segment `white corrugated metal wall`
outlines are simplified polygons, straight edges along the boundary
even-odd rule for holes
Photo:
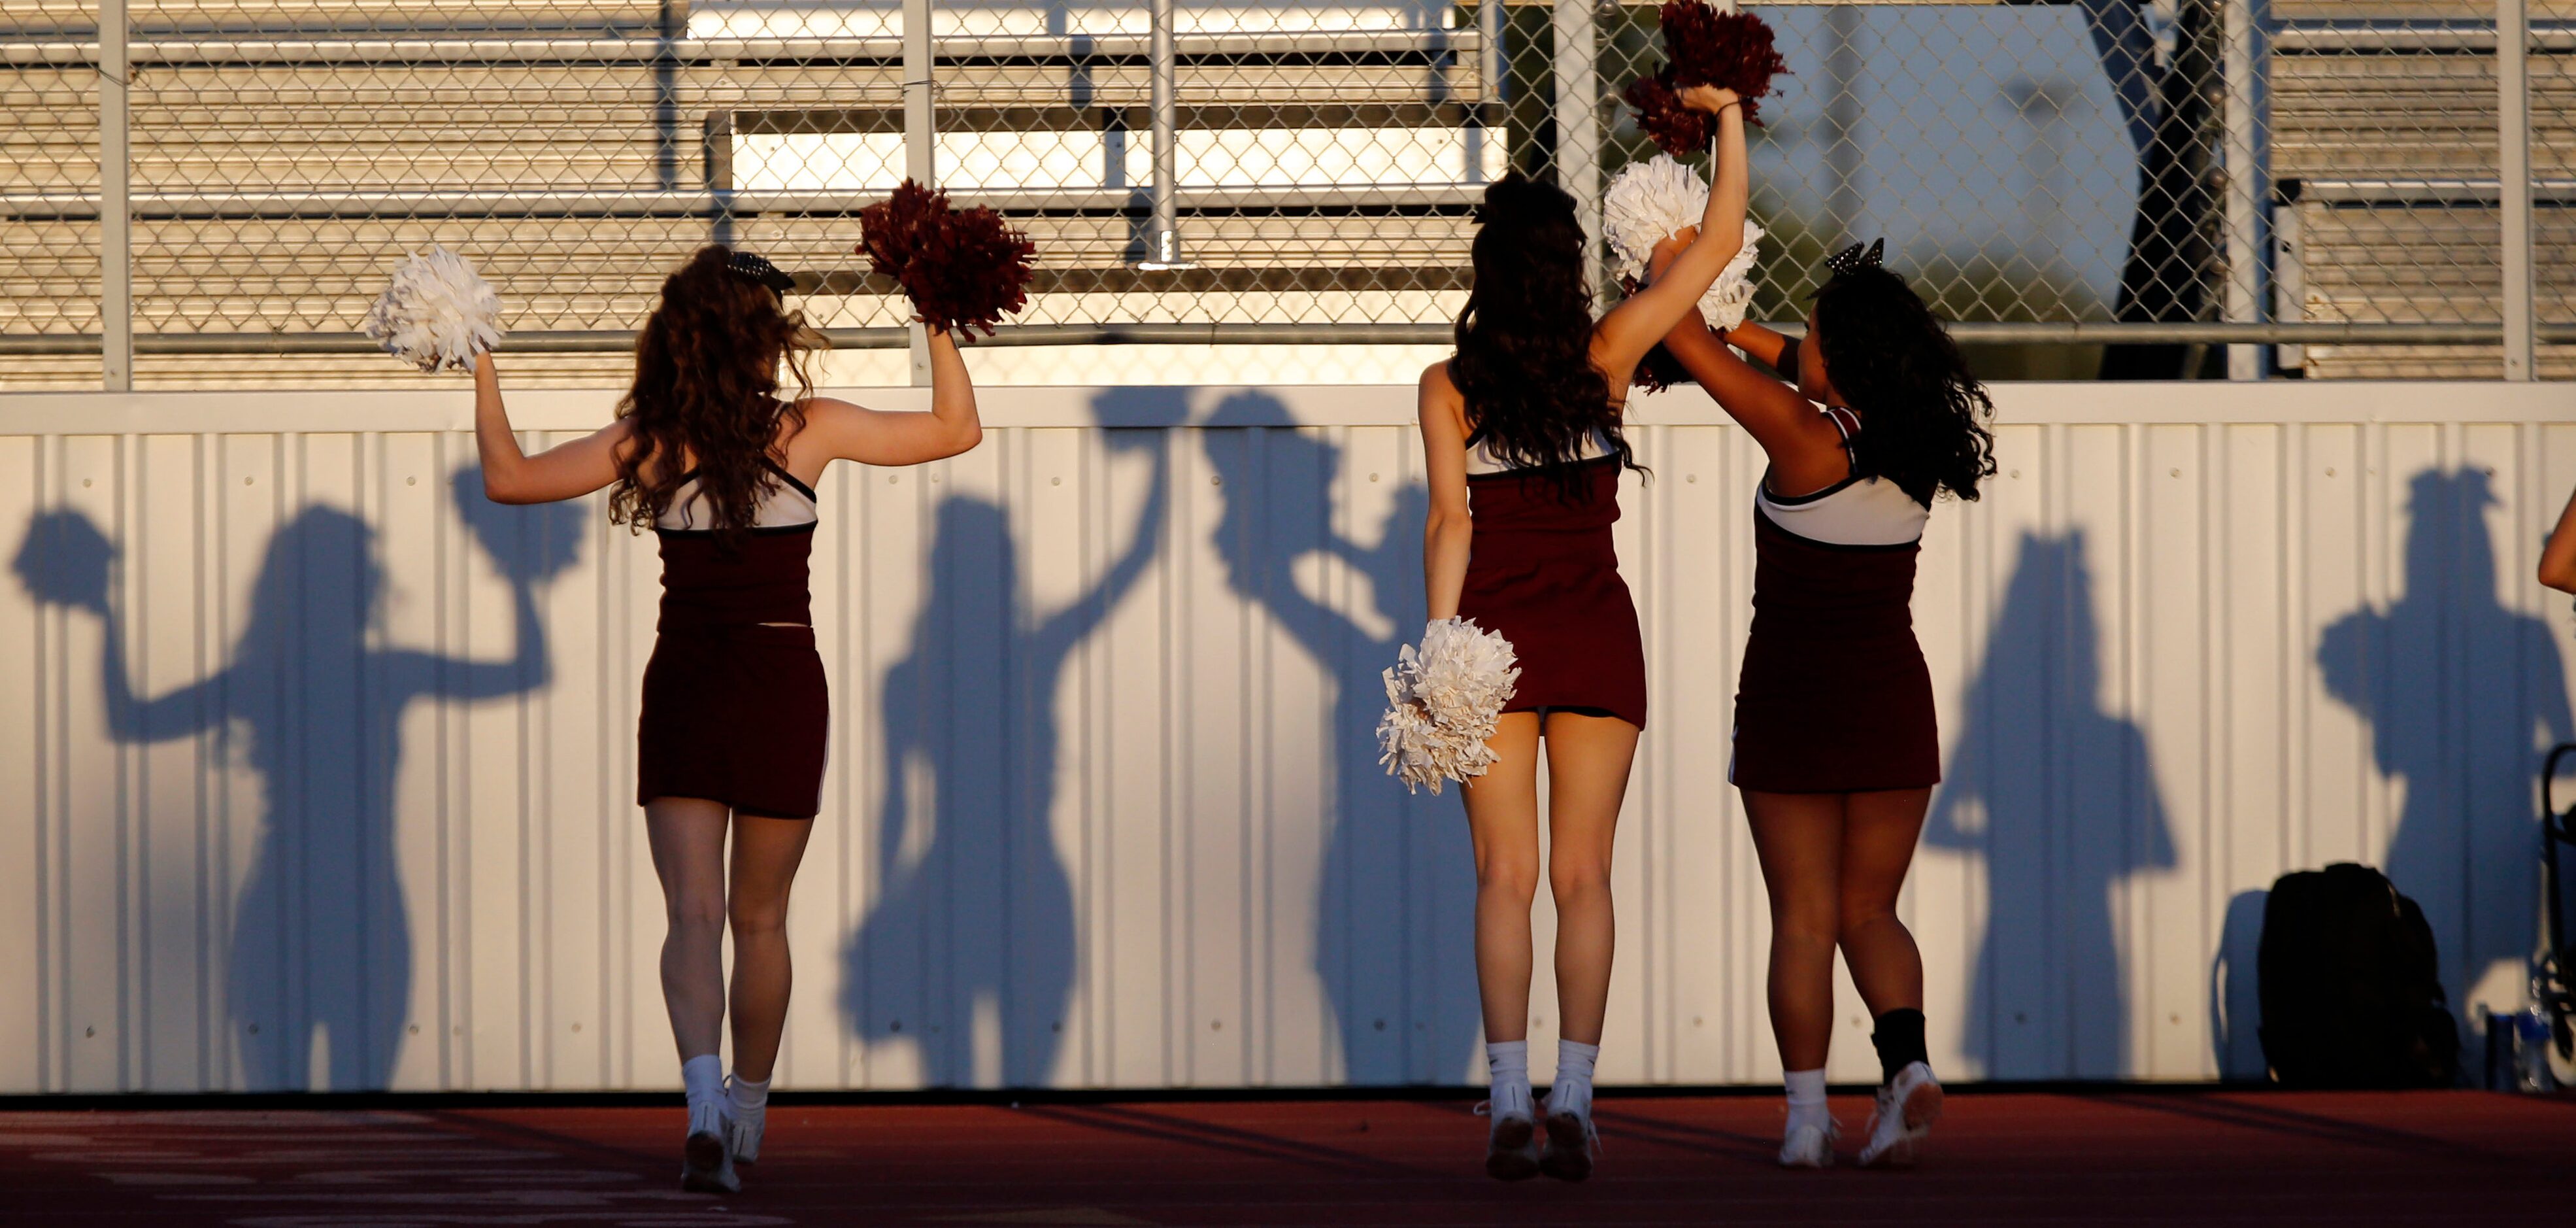
[[[14,566],[0,593],[0,1066],[0,1090],[658,1087],[676,1081],[654,970],[660,902],[631,803],[633,701],[655,605],[653,546],[607,525],[599,505],[505,510],[479,500],[459,394],[0,397],[0,527]],[[915,471],[838,468],[826,481],[815,596],[837,719],[827,805],[792,912],[803,972],[782,1069],[790,1087],[1291,1085],[1469,1080],[1477,1071],[1467,852],[1454,797],[1407,799],[1371,762],[1378,672],[1417,626],[1421,505],[1410,388],[991,389],[983,448]],[[1948,771],[1906,905],[1928,961],[1935,1059],[1954,1077],[2196,1079],[2260,1066],[2227,1007],[2246,1002],[2257,890],[2285,869],[2351,858],[2386,865],[2434,920],[2455,999],[2514,1001],[2535,930],[2533,769],[2548,742],[2569,735],[2568,608],[2528,579],[2539,540],[2576,476],[2576,396],[2561,386],[1999,386],[2001,468],[1984,502],[1937,510],[1916,609],[1941,698]],[[1620,548],[1646,620],[1655,705],[1617,858],[1623,937],[1603,1069],[1611,1082],[1749,1082],[1775,1073],[1761,1002],[1762,891],[1723,771],[1759,454],[1694,391],[1641,402],[1640,452],[1657,477],[1628,495]],[[608,393],[521,396],[521,422],[566,431],[604,420]],[[1856,1002],[1837,1041],[1837,1077],[1873,1073]],[[1554,1033],[1543,960],[1537,1039]]]

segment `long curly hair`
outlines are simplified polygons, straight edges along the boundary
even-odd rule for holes
[[[812,392],[805,356],[819,341],[799,313],[788,311],[774,291],[727,268],[731,248],[709,244],[664,281],[660,301],[637,337],[635,377],[616,414],[631,425],[631,443],[618,462],[619,478],[610,495],[611,518],[639,532],[667,513],[691,461],[715,522],[707,526],[729,543],[754,523],[760,503],[777,485],[777,475],[762,462],[773,458],[783,422],[804,425],[798,404]],[[794,381],[795,396],[779,398],[782,372]]]
[[[1623,435],[1607,377],[1589,356],[1593,321],[1582,259],[1584,239],[1570,195],[1551,185],[1534,182],[1515,172],[1487,187],[1478,215],[1480,225],[1472,246],[1473,288],[1455,329],[1456,353],[1448,369],[1465,402],[1472,443],[1483,442],[1510,468],[1559,466],[1580,457],[1587,437],[1597,432],[1621,465],[1640,470]],[[1557,472],[1559,490],[1571,496],[1584,489],[1569,470]]]
[[[1896,272],[1872,266],[1835,274],[1816,295],[1814,310],[1817,343],[1832,387],[1865,421],[1853,444],[1859,471],[1887,479],[1927,508],[1943,490],[1968,501],[1978,499],[1980,481],[1995,471],[1991,435],[1984,423],[1994,409],[1985,389],[1970,373],[1959,348],[1920,298]]]

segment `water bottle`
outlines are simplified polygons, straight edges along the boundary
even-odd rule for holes
[[[2532,1006],[2512,1016],[2515,1038],[2515,1089],[2525,1093],[2548,1093],[2555,1091],[2556,1083],[2549,1059],[2552,1038],[2549,1018],[2541,1008]]]

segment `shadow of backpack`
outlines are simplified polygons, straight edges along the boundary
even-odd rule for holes
[[[2294,872],[2277,879],[2266,902],[2258,954],[2261,1046],[2274,1080],[2283,1086],[2306,1088],[2417,1088],[2454,1086],[2458,1072],[2458,1031],[2441,985],[2434,939],[2418,905],[2374,868],[2339,862],[2319,871]]]

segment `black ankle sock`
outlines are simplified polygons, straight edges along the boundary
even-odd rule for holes
[[[1892,1082],[1904,1067],[1915,1062],[1928,1062],[1925,1037],[1925,1018],[1921,1010],[1907,1008],[1888,1011],[1876,1018],[1872,1042],[1880,1057],[1884,1082]]]

